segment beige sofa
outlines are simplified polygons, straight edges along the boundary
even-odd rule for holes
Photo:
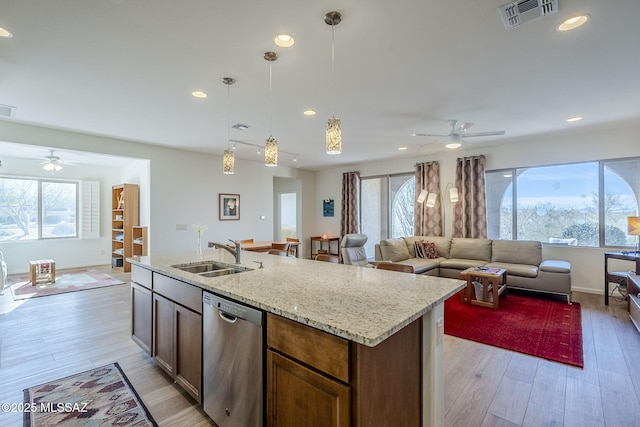
[[[509,288],[529,290],[566,296],[568,303],[571,303],[571,265],[568,261],[542,259],[542,243],[537,241],[496,240],[429,236],[414,236],[410,237],[383,240],[375,246],[375,261],[388,261],[411,265],[415,273],[459,279],[461,271],[471,267],[482,266],[502,268],[507,269],[507,282]],[[437,248],[438,258],[432,259],[416,258],[415,241],[424,241],[433,242]]]

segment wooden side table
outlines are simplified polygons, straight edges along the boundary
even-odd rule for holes
[[[320,253],[324,253],[332,255],[340,256],[340,237],[328,237],[324,238],[321,236],[314,236],[310,237],[310,251],[311,255],[311,259],[315,259],[315,255]],[[337,242],[337,249],[335,253],[331,250],[331,242]],[[319,246],[318,250],[314,252],[315,247],[314,242],[319,242]],[[326,251],[323,247],[326,241],[327,246]]]
[[[499,296],[503,294],[506,299],[507,293],[507,270],[496,268],[472,267],[461,272],[461,278],[466,279],[467,283],[467,287],[461,294],[461,301],[475,305],[497,309],[499,308]],[[475,279],[480,279],[483,289],[483,293],[482,300],[473,299],[472,296],[475,291],[473,283]],[[488,301],[489,293],[489,286],[491,286],[493,301],[491,302]]]
[[[55,265],[55,261],[51,259],[45,259],[41,260],[29,261],[30,267],[30,279],[32,286],[36,286],[37,282],[45,283],[49,282],[54,284],[56,280]]]

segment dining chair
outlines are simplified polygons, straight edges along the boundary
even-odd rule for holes
[[[267,252],[269,254],[282,256],[286,256],[288,255],[288,251],[287,250],[271,249]]]
[[[333,263],[339,263],[339,257],[335,255],[325,254],[318,254],[315,259],[315,260]]]
[[[298,257],[298,255],[299,245],[291,245],[289,249],[289,254],[292,256]],[[300,243],[300,240],[297,238],[291,238],[287,237],[285,242],[296,243]]]
[[[288,243],[272,243],[271,246],[272,249],[275,249],[285,251],[288,253],[290,244]]]
[[[254,243],[254,239],[244,239],[246,240],[242,240],[238,241],[242,244],[243,243]]]
[[[386,262],[381,262],[376,264],[376,268],[379,269],[409,273],[414,273],[414,267],[410,265],[398,263]]]

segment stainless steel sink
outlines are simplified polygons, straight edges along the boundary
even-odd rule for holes
[[[190,273],[197,274],[204,277],[215,277],[219,276],[239,273],[252,270],[245,267],[236,265],[228,264],[212,261],[204,261],[202,262],[172,265],[172,267]]]

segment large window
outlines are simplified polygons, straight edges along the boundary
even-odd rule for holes
[[[77,221],[78,213],[78,184],[74,182],[67,182],[47,180],[14,178],[0,178],[0,241],[28,240],[73,237],[78,237]]]
[[[494,239],[536,240],[551,244],[583,246],[633,246],[636,242],[635,237],[627,235],[627,217],[637,215],[640,186],[640,158],[602,161],[493,171],[486,172],[488,237]]]
[[[415,174],[401,174],[362,178],[361,183],[361,231],[369,237],[365,248],[368,258],[374,258],[374,244],[383,239],[413,235],[415,195]]]

